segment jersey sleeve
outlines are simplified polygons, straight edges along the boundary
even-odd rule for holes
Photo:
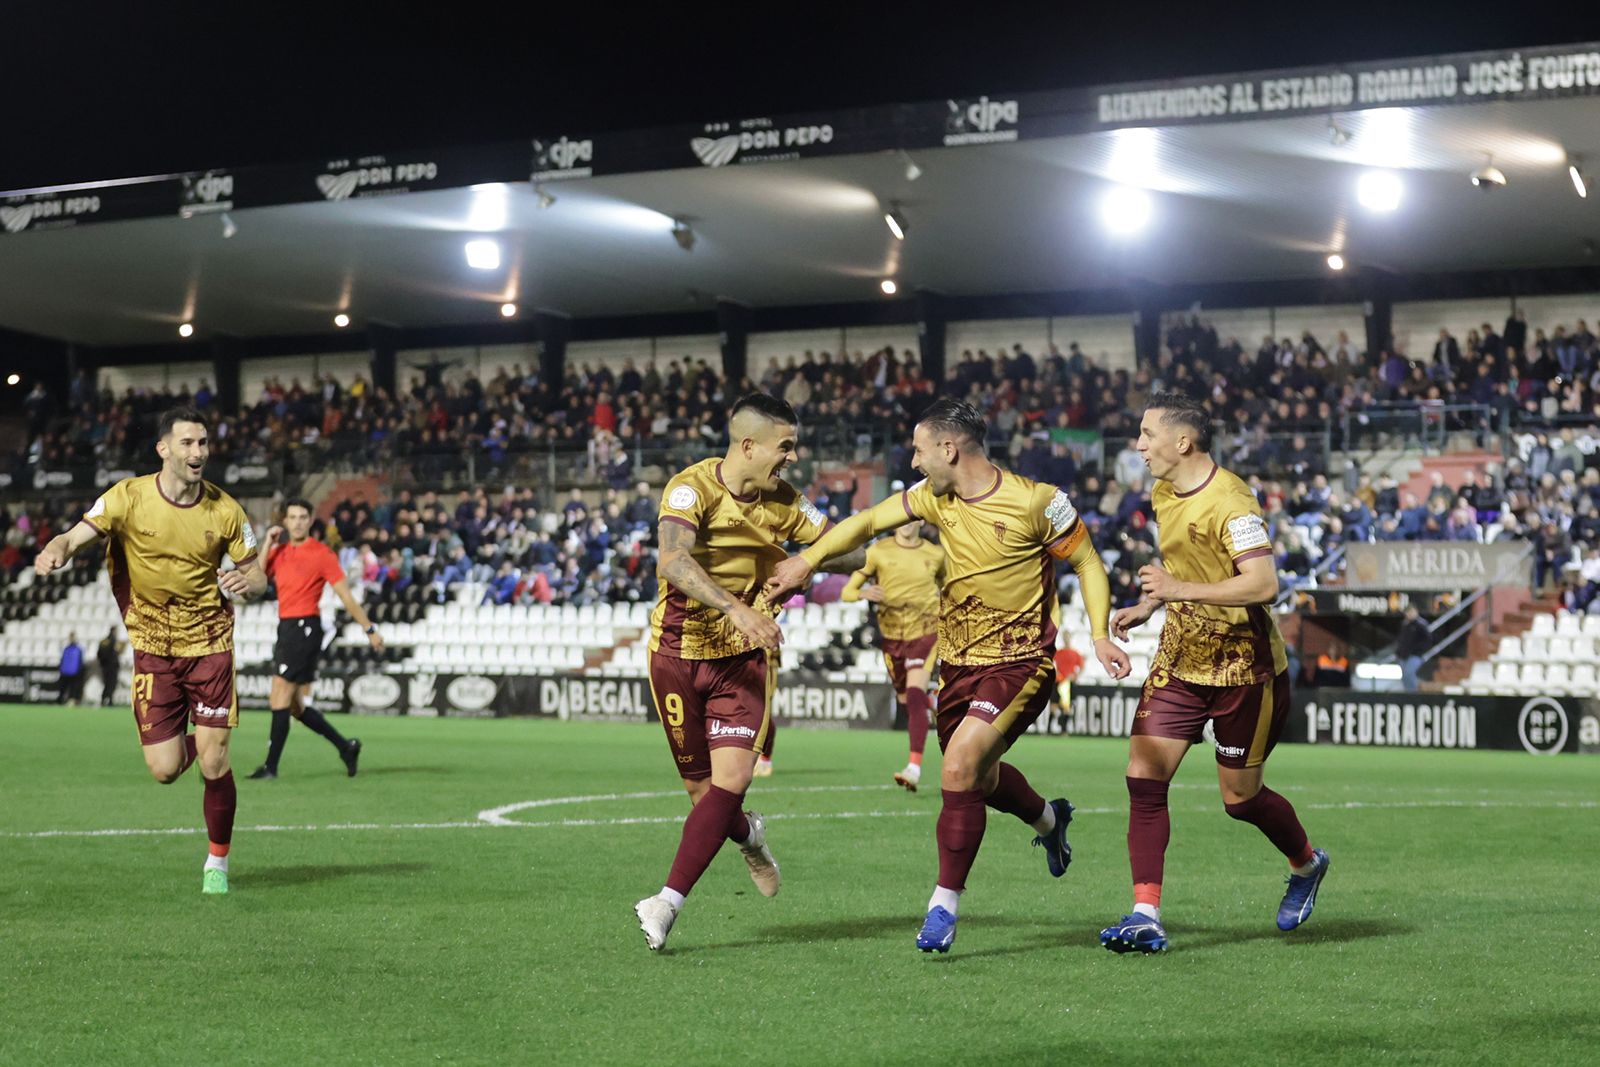
[[[900,498],[903,509],[908,518],[936,522],[934,503],[934,497],[924,478],[901,492]]]
[[[703,486],[698,485],[688,472],[682,472],[669,481],[662,495],[658,518],[660,522],[673,522],[695,531],[700,529],[702,522],[712,505]]]
[[[345,579],[345,575],[337,554],[330,548],[324,545],[322,576],[329,586]]]
[[[1221,540],[1235,566],[1245,560],[1273,555],[1267,526],[1258,505],[1253,498],[1240,494],[1228,496],[1216,514]]]
[[[128,481],[124,480],[110,487],[102,494],[82,517],[83,521],[103,536],[107,536],[119,532],[129,511]]]
[[[242,565],[257,557],[257,543],[253,528],[243,510],[231,497],[227,502],[227,517],[225,527],[225,545],[227,553],[236,565]]]
[[[1036,524],[1041,542],[1049,553],[1059,559],[1069,558],[1087,536],[1087,529],[1065,490],[1042,484],[1035,488],[1031,518]]]
[[[865,565],[852,573],[845,587],[841,591],[840,596],[841,602],[857,602],[860,598],[860,593],[868,581],[873,579],[877,573],[875,546],[869,546],[866,553]]]
[[[829,526],[829,520],[817,509],[813,503],[795,488],[785,483],[786,495],[790,497],[786,502],[787,517],[782,533],[786,540],[805,545],[811,545],[820,539]]]

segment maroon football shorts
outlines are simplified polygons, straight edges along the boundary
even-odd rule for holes
[[[711,775],[710,750],[730,746],[757,752],[767,751],[772,732],[771,699],[776,677],[776,662],[765,650],[755,649],[741,654],[709,660],[687,660],[652,652],[649,659],[649,679],[654,700],[680,775],[685,779],[702,779]]]
[[[135,649],[132,684],[133,709],[143,745],[153,745],[185,734],[191,721],[197,726],[232,728],[238,723],[238,708],[235,690],[233,652],[227,651],[192,657],[170,657],[160,656]]]
[[[889,672],[894,690],[898,694],[905,693],[907,686],[907,677],[909,670],[917,668],[932,670],[936,656],[937,634],[931,633],[914,639],[882,639],[882,649],[886,666]]]
[[[1041,658],[989,665],[959,665],[941,663],[936,725],[941,753],[964,718],[975,717],[992,725],[1011,745],[1026,731],[1047,706],[1055,684],[1055,667],[1049,658]]]
[[[1287,720],[1290,702],[1289,679],[1287,669],[1271,679],[1244,686],[1211,686],[1195,684],[1167,675],[1146,682],[1137,710],[1131,734],[1175,739],[1195,743],[1202,739],[1205,722],[1212,721],[1218,765],[1239,769],[1260,766],[1277,743]]]

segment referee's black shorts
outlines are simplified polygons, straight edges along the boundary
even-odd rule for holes
[[[320,616],[312,616],[280,619],[273,659],[275,674],[293,684],[308,684],[315,681],[317,668],[323,640],[322,622]]]

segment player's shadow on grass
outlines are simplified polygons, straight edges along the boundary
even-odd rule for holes
[[[1312,920],[1306,926],[1291,932],[1280,931],[1269,923],[1225,927],[1215,926],[1198,926],[1175,929],[1173,948],[1187,951],[1234,944],[1242,941],[1269,940],[1282,941],[1287,948],[1327,943],[1342,943],[1373,938],[1393,937],[1410,933],[1416,928],[1411,924],[1391,919],[1363,917],[1332,917],[1325,920]]]
[[[252,887],[271,887],[292,886],[352,877],[386,877],[421,873],[429,869],[429,864],[410,862],[387,863],[358,865],[354,864],[297,865],[252,870],[247,878],[241,874],[240,881]]]
[[[900,914],[889,916],[863,917],[773,926],[762,929],[758,938],[738,941],[686,947],[676,951],[685,954],[767,946],[786,943],[791,944],[860,940],[896,940],[902,938],[908,943],[914,938],[920,924],[919,917],[913,914]],[[1004,927],[1033,927],[1038,925],[1038,919],[1019,916],[995,916],[971,921],[972,928],[981,925],[989,928]],[[1052,933],[1051,944],[1059,944],[1059,931]],[[1009,951],[1033,951],[1031,947]]]
[[[399,774],[410,775],[444,775],[456,773],[460,768],[455,768],[439,766],[382,766],[370,768],[364,767],[360,770],[359,778],[369,778],[375,776],[395,775]]]

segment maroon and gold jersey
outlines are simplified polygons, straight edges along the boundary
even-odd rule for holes
[[[1238,574],[1237,563],[1273,553],[1260,507],[1250,488],[1232,473],[1215,466],[1199,488],[1179,494],[1168,481],[1157,481],[1152,497],[1164,567],[1179,581],[1210,584],[1225,581]],[[1152,665],[1151,681],[1159,686],[1164,673],[1193,684],[1222,687],[1243,686],[1269,680],[1286,669],[1288,656],[1278,627],[1267,605],[1236,607],[1180,602],[1167,604],[1165,621]]]
[[[936,524],[946,559],[938,628],[940,661],[957,665],[997,664],[1051,656],[1060,619],[1053,555],[1065,556],[1088,534],[1066,492],[996,467],[993,486],[969,500],[956,494],[936,497],[923,480],[902,493],[898,502],[908,516]],[[894,505],[892,498],[878,507]]]
[[[822,514],[794,488],[781,480],[776,490],[739,497],[722,480],[720,459],[707,459],[684,470],[669,481],[663,493],[659,522],[678,524],[696,532],[691,556],[709,577],[733,597],[775,617],[779,608],[766,602],[763,587],[777,563],[787,557],[786,543],[812,544],[828,526]],[[695,600],[663,580],[651,619],[650,651],[691,660],[717,659],[746,652],[754,647],[720,610]]]
[[[841,597],[847,601],[857,600],[860,588],[870,579],[883,590],[885,598],[877,607],[879,633],[886,640],[908,640],[935,633],[938,627],[941,584],[945,565],[945,555],[939,545],[920,539],[915,547],[904,546],[891,536],[873,543],[866,551],[866,565],[852,575]]]
[[[232,497],[210,482],[203,482],[198,500],[182,506],[166,498],[155,475],[127,478],[106,490],[82,519],[107,539],[106,557],[112,587],[134,650],[167,657],[198,657],[232,650],[233,614],[218,585],[217,571],[225,554],[241,566],[256,556],[256,538],[242,509]]]

